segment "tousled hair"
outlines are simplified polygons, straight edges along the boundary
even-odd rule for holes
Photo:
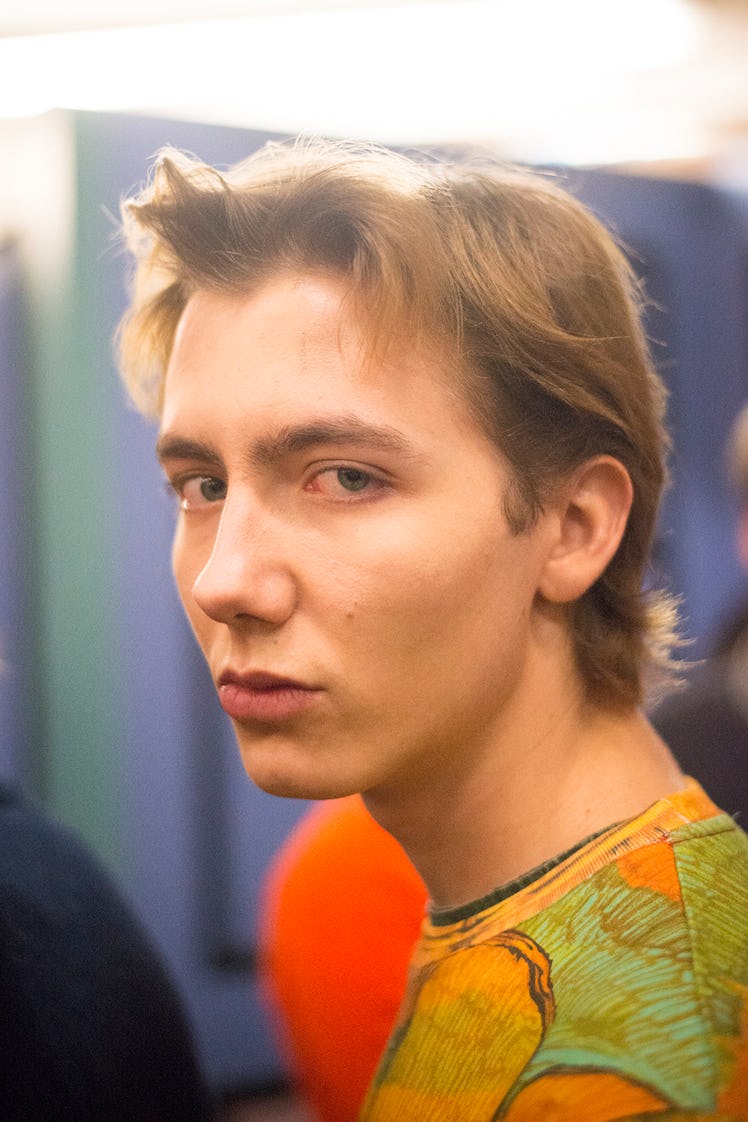
[[[308,272],[344,279],[372,358],[384,354],[393,340],[406,339],[439,349],[449,360],[477,420],[497,444],[513,470],[504,508],[513,531],[520,534],[532,526],[556,483],[592,455],[609,454],[622,462],[631,476],[635,497],[622,543],[603,575],[570,609],[575,656],[588,699],[612,707],[640,703],[645,681],[668,676],[676,616],[671,599],[643,586],[666,472],[665,392],[650,357],[641,322],[641,292],[628,261],[604,226],[550,177],[480,161],[450,164],[335,142],[301,141],[291,144],[272,143],[224,173],[176,150],[163,150],[146,187],[123,205],[124,234],[136,260],[131,302],[118,331],[120,366],[133,400],[144,413],[158,416],[174,333],[187,302],[198,289],[248,293],[281,271]]]

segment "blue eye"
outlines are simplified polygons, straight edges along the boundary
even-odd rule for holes
[[[188,511],[203,508],[225,500],[227,489],[225,482],[217,477],[207,476],[193,476],[177,484],[176,489],[180,502],[181,510]]]
[[[337,501],[342,503],[363,502],[377,497],[388,489],[388,484],[375,473],[353,465],[338,464],[325,467],[318,471],[305,486],[306,490],[322,495],[332,501]]]
[[[337,469],[336,473],[338,481],[345,490],[354,493],[364,490],[372,482],[372,477],[367,473],[361,470],[347,467]]]

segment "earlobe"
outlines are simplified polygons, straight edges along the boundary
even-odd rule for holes
[[[551,544],[538,590],[547,600],[557,603],[569,603],[581,597],[602,574],[615,554],[623,536],[633,498],[633,489],[629,473],[622,463],[613,457],[601,455],[588,460],[572,473],[557,494],[555,539]]]

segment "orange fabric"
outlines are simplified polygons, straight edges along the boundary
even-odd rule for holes
[[[514,1106],[510,1106],[505,1116],[506,1122],[537,1122],[541,1119],[552,1118],[554,1122],[578,1122],[583,1118],[585,1122],[609,1122],[611,1102],[620,1108],[620,1118],[628,1118],[666,1109],[668,1105],[664,1099],[643,1087],[638,1087],[610,1072],[588,1073],[554,1074],[546,1075],[526,1089]]]
[[[655,1116],[748,1122],[745,1073],[748,981],[748,837],[690,780],[687,789],[657,802],[635,818],[605,831],[511,893],[426,920],[411,964],[410,984],[388,1052],[375,1077],[359,1119],[363,1122],[486,1122],[489,1118],[517,1122],[598,1122]]]
[[[617,863],[620,873],[632,887],[645,886],[661,892],[676,902],[680,900],[680,889],[675,859],[672,847],[668,842],[663,842],[632,851],[622,856]]]
[[[729,1085],[721,1095],[718,1102],[719,1109],[727,1113],[733,1111],[737,1117],[740,1111],[746,1108],[746,1093],[745,1089],[748,1085],[748,987],[740,987],[741,999],[741,1036],[730,1048],[734,1058],[734,1067]]]
[[[265,884],[260,937],[262,978],[292,1072],[307,1103],[320,1122],[351,1122],[357,1115],[391,1031],[406,985],[407,967],[420,930],[427,899],[425,887],[399,845],[369,815],[358,796],[314,806],[299,823],[275,859]]]

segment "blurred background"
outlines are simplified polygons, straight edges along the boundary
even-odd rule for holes
[[[0,680],[0,778],[22,785],[85,837],[111,868],[167,960],[187,1005],[211,1081],[216,1089],[261,1086],[282,1074],[252,976],[259,883],[269,858],[305,807],[265,797],[249,785],[172,591],[168,557],[173,515],[153,459],[154,431],[128,407],[113,365],[111,338],[126,298],[127,268],[116,235],[120,198],[144,180],[152,155],[167,142],[225,166],[273,137],[305,132],[358,138],[417,149],[481,146],[510,160],[562,168],[570,187],[613,227],[630,250],[653,300],[647,329],[671,394],[674,480],[663,510],[657,549],[657,575],[682,597],[692,656],[702,653],[745,587],[733,544],[735,507],[722,470],[722,445],[731,420],[748,395],[748,3],[738,0],[467,0],[452,2],[321,0],[128,0],[127,4],[28,0],[0,6],[0,619],[5,671]]]

